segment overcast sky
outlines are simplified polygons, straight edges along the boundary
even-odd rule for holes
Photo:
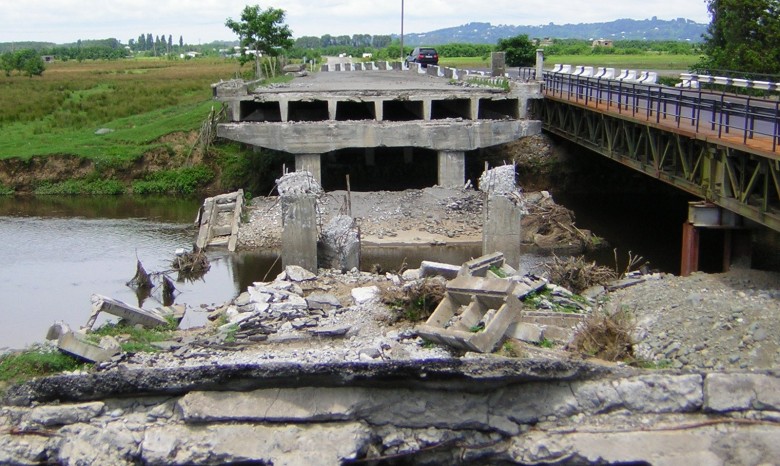
[[[204,43],[216,40],[232,40],[236,38],[224,25],[226,18],[239,19],[245,5],[259,3],[263,9],[269,6],[286,10],[286,21],[295,37],[307,36],[400,33],[402,0],[273,0],[268,2],[238,0],[0,0],[0,42],[35,41],[67,43],[82,39],[116,38],[123,43],[142,34],[173,35],[176,42],[181,34],[186,43]],[[488,22],[494,25],[530,25],[603,22],[622,18],[649,19],[656,15],[660,19],[686,18],[702,23],[709,23],[705,0],[601,0],[597,1],[568,0],[404,0],[404,32],[419,33],[475,22]]]

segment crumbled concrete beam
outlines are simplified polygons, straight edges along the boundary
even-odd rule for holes
[[[422,261],[420,267],[420,274],[422,277],[441,276],[447,279],[452,279],[456,278],[462,267],[449,264],[430,261]]]
[[[148,310],[129,305],[121,301],[101,295],[95,294],[91,297],[92,305],[92,313],[86,327],[91,328],[96,320],[99,313],[104,312],[117,316],[126,321],[131,325],[141,325],[145,327],[152,327],[168,325],[167,317],[172,317],[180,321],[183,316],[184,311],[182,306],[170,306],[154,310]]]
[[[504,265],[504,254],[501,252],[493,252],[468,261],[463,264],[460,269],[459,276],[466,276],[485,277],[486,273],[491,267],[500,268]]]
[[[100,362],[109,360],[121,352],[121,348],[118,342],[112,337],[103,337],[98,344],[88,341],[85,334],[72,331],[66,323],[58,322],[51,326],[47,333],[47,340],[57,340],[57,346],[61,351],[90,362]]]

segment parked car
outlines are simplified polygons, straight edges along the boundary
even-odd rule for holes
[[[427,47],[416,47],[408,57],[406,57],[406,63],[419,63],[422,67],[426,67],[430,64],[434,65],[438,65],[439,56],[435,48]]]

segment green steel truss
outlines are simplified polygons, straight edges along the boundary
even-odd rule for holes
[[[777,231],[780,231],[780,160],[706,140],[696,139],[694,134],[665,129],[616,115],[612,115],[547,97],[533,101],[535,117],[542,121],[544,129],[636,170],[658,179]]]

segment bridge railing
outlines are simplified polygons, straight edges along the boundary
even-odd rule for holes
[[[584,77],[561,73],[546,72],[543,77],[545,93],[551,97],[563,99],[587,106],[605,110],[669,126],[701,132],[715,132],[719,138],[735,134],[741,135],[743,144],[762,138],[771,141],[771,152],[777,152],[780,147],[780,102],[753,97],[695,89],[684,89],[599,78]]]

